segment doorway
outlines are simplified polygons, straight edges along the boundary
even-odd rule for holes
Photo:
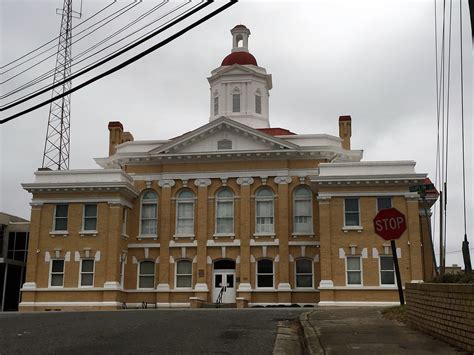
[[[214,262],[213,275],[213,283],[212,300],[215,304],[219,297],[219,295],[222,291],[221,302],[224,303],[235,303],[236,299],[235,276],[235,261],[228,259],[223,259]]]

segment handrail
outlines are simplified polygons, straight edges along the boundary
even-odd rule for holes
[[[216,304],[222,304],[222,300],[223,296],[226,291],[226,286],[223,286],[220,291],[218,296],[216,300]]]

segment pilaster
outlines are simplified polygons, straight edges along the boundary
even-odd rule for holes
[[[320,296],[320,301],[334,301],[334,296],[333,291],[327,290],[323,290],[323,287],[333,287],[332,259],[331,228],[330,203],[331,197],[318,197],[319,209],[320,244],[320,265],[321,269]]]
[[[207,294],[209,290],[207,286],[207,277],[206,273],[207,269],[207,228],[208,210],[207,206],[208,202],[208,187],[211,183],[211,179],[195,179],[194,184],[198,187],[197,200],[197,218],[195,218],[195,223],[197,223],[197,233],[196,237],[197,243],[197,283],[195,284],[196,296],[207,299]]]
[[[414,282],[419,282],[423,280],[423,261],[422,252],[421,233],[419,219],[419,213],[418,196],[406,196],[407,210],[407,224],[410,256],[409,261],[410,259],[411,281]]]
[[[105,279],[104,287],[107,285],[118,285],[120,281],[119,278],[119,245],[121,238],[121,233],[122,205],[119,203],[109,203],[108,220],[107,248],[106,251],[102,251],[105,257],[106,262]]]
[[[278,204],[277,221],[278,225],[279,255],[284,256],[289,255],[288,237],[289,235],[289,227],[288,218],[289,220],[288,184],[292,182],[292,178],[287,176],[283,177],[279,176],[274,178],[274,182],[278,185]],[[279,279],[278,290],[284,290],[291,291],[291,287],[289,281],[289,261],[287,257],[282,257],[278,263],[279,271]],[[279,302],[285,302],[280,300],[280,294],[279,296]]]
[[[171,189],[175,184],[175,180],[159,180],[159,186],[161,187],[160,206],[160,216],[161,223],[159,223],[160,227],[159,235],[160,243],[160,255],[159,276],[157,288],[157,291],[165,292],[170,291],[169,280],[172,276],[169,271],[170,266],[169,263],[169,244],[171,237]],[[168,296],[162,296],[166,298],[162,300],[160,295],[159,302],[169,302]]]

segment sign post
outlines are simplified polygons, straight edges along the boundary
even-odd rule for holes
[[[396,277],[399,296],[401,305],[404,305],[404,298],[399,267],[395,240],[400,238],[403,233],[406,229],[406,222],[405,217],[401,212],[394,208],[387,209],[384,209],[378,212],[373,221],[375,232],[384,239],[391,242],[391,246]]]

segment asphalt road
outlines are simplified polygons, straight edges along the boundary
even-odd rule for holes
[[[0,313],[0,354],[105,354],[109,353],[132,354],[261,354],[271,354],[279,321],[295,319],[303,312],[310,310],[301,308],[272,308],[268,309],[233,309],[129,310],[105,312],[49,313]]]

